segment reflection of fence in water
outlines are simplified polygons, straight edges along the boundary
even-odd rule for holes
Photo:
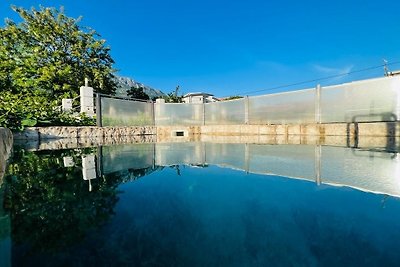
[[[400,161],[398,153],[390,153],[383,151],[351,149],[353,148],[312,145],[281,145],[214,143],[192,142],[194,143],[171,143],[137,144],[108,147],[103,148],[103,158],[102,163],[105,174],[126,169],[138,169],[150,167],[154,165],[160,166],[183,165],[215,165],[263,175],[273,175],[311,181],[337,186],[346,186],[365,191],[390,195],[400,197]]]

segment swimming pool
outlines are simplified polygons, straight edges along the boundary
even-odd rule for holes
[[[397,151],[314,145],[274,145],[251,143],[188,142],[184,143],[143,143],[95,147],[69,150],[31,151],[16,148],[2,185],[3,204],[0,249],[3,263],[13,266],[259,266],[396,266],[400,260],[400,161]]]

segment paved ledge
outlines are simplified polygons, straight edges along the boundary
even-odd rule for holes
[[[212,135],[234,136],[241,135],[247,136],[262,135],[304,136],[345,136],[350,137],[357,136],[394,137],[400,136],[400,122],[374,122],[364,123],[341,123],[319,124],[278,125],[218,125],[196,126],[149,126],[115,127],[94,127],[90,126],[86,127],[31,127],[24,130],[23,132],[14,134],[14,140],[38,140],[68,138],[100,138],[111,137],[115,138],[127,136],[156,135],[162,137],[174,138],[178,141],[185,137],[193,140],[193,136],[201,134]]]
[[[23,132],[14,133],[14,140],[42,140],[49,139],[72,138],[96,138],[115,137],[113,138],[124,136],[154,135],[156,132],[155,126],[144,126],[122,127],[106,127],[84,126],[78,127],[30,127],[26,128]]]
[[[214,135],[245,135],[249,136],[254,135],[289,135],[324,136],[374,136],[391,137],[400,136],[400,122],[365,122],[361,123],[340,123],[318,124],[279,125],[216,125],[200,126],[200,130],[201,134]]]

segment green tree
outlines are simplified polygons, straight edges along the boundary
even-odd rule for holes
[[[149,95],[147,95],[144,91],[144,87],[142,86],[138,86],[140,87],[132,87],[128,90],[127,91],[127,95],[132,98],[145,100],[149,100],[150,99]]]
[[[180,86],[178,85],[175,90],[169,93],[165,96],[163,97],[167,103],[182,103],[182,101],[183,95],[179,95],[178,93],[180,89]]]
[[[18,24],[11,20],[6,20],[5,26],[0,29],[0,126],[8,127],[14,130],[21,129],[25,126],[58,125],[71,125],[82,124],[81,118],[77,119],[61,113],[57,107],[61,105],[61,98],[73,98],[77,96],[81,85],[86,77],[90,80],[91,84],[97,91],[108,94],[113,94],[117,86],[114,80],[113,60],[109,53],[110,49],[94,30],[79,25],[80,18],[76,19],[67,17],[62,9],[58,10],[54,8],[44,8],[28,10],[12,6],[13,10],[19,14],[23,21]]]
[[[222,101],[226,101],[240,99],[244,97],[236,95],[234,96],[230,96],[226,98],[222,99]]]
[[[65,95],[72,97],[76,96],[81,85],[86,77],[90,79],[91,85],[101,92],[110,94],[115,92],[116,85],[112,78],[114,70],[112,66],[114,62],[109,53],[110,49],[94,30],[79,26],[80,18],[76,19],[68,17],[60,10],[53,8],[44,8],[27,10],[13,6],[12,9],[21,16],[22,22],[18,24],[10,20],[6,20],[6,25],[0,29],[0,90],[16,93],[22,92],[27,93],[38,90],[54,97]]]

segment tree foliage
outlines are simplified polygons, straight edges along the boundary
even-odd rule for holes
[[[150,99],[149,95],[147,95],[144,91],[144,87],[140,86],[138,88],[134,87],[132,87],[128,90],[127,91],[127,95],[132,98],[145,100],[149,100]]]
[[[162,98],[168,103],[182,103],[183,99],[183,95],[181,94],[179,94],[180,86],[178,85],[175,90],[169,93],[165,96]]]
[[[90,81],[90,85],[100,92],[112,95],[116,89],[114,78],[113,60],[110,55],[110,49],[95,31],[79,25],[80,18],[76,19],[66,16],[62,9],[40,7],[39,9],[32,8],[28,10],[14,6],[11,8],[23,18],[19,24],[11,20],[6,20],[5,26],[0,29],[0,98],[1,102],[0,109],[0,125],[16,130],[28,126],[53,125],[78,125],[82,124],[81,118],[75,119],[67,114],[63,114],[56,107],[61,105],[61,98],[73,98],[78,96],[80,87],[87,77]]]
[[[53,8],[44,8],[27,10],[13,6],[12,9],[20,15],[22,22],[18,24],[8,19],[4,28],[0,28],[0,91],[23,92],[27,93],[38,90],[54,96],[66,96],[73,97],[77,95],[79,88],[82,84],[85,77],[89,78],[92,86],[104,93],[113,93],[116,86],[112,79],[114,71],[112,67],[114,62],[109,53],[110,49],[94,30],[79,26],[80,18],[76,19],[68,17],[60,10]]]
[[[236,95],[234,96],[230,96],[226,98],[222,99],[222,101],[227,101],[232,100],[241,99],[244,97]]]
[[[78,116],[73,116],[69,113],[65,113],[61,112],[58,106],[58,101],[49,99],[46,95],[36,92],[31,92],[28,98],[26,94],[20,93],[14,94],[10,92],[0,92],[0,127],[7,127],[14,131],[22,131],[24,127],[35,126],[45,126],[56,125],[60,126],[67,125],[95,125],[95,120],[87,116],[83,113]]]

